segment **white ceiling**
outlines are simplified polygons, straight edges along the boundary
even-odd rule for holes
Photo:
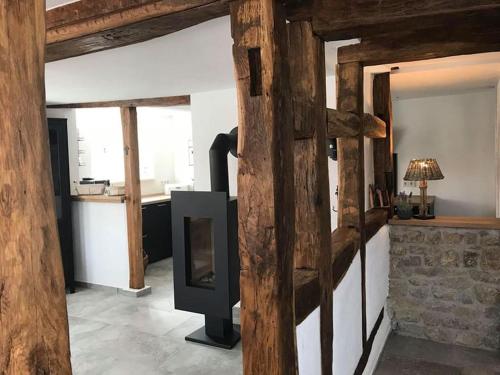
[[[128,99],[180,95],[234,87],[232,48],[229,17],[222,17],[173,34],[142,43],[46,64],[46,82],[47,102],[52,103],[65,103]],[[394,99],[434,95],[493,86],[500,80],[500,53],[494,53],[432,60],[368,68],[371,72],[388,71],[393,65],[401,68],[391,76],[393,95]],[[337,48],[341,45],[349,44],[357,41],[332,42],[326,44],[326,55],[327,75],[333,75],[337,57]],[[51,3],[60,2],[68,2],[68,0],[52,0]]]
[[[400,99],[429,96],[435,96],[480,89],[495,87],[500,81],[500,53],[489,53],[485,54],[468,55],[415,62],[395,64],[368,68],[371,72],[389,71],[394,67],[399,67],[391,75],[391,83],[392,95],[394,99]]]
[[[79,1],[80,0],[46,0],[46,9],[50,9],[63,5]]]

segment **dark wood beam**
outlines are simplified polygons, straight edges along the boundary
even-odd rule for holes
[[[333,288],[336,289],[347,272],[351,264],[359,249],[360,241],[359,232],[352,228],[348,228],[338,228],[332,233],[331,238],[332,259],[333,259],[332,267],[333,279]]]
[[[309,21],[297,21],[288,24],[290,76],[294,78],[290,80],[293,119],[295,131],[312,134],[312,138],[295,140],[294,147],[295,197],[295,268],[302,268],[319,270],[321,320],[322,375],[329,375],[332,370],[333,352],[332,348],[333,340],[333,287],[332,283],[330,238],[331,234],[330,197],[328,179],[328,162],[326,144],[326,78],[324,42],[314,35]]]
[[[139,161],[139,151],[137,125],[137,112],[135,107],[121,108],[124,149],[125,175],[125,186],[127,221],[129,264],[129,285],[131,289],[140,289],[145,288],[142,238],[142,219],[141,196]]]
[[[44,78],[45,30],[45,1],[19,0],[13,2],[2,2],[0,12],[0,171],[0,374],[52,374],[71,375],[69,339],[64,277],[57,226],[49,149],[49,137],[45,111]]]
[[[362,119],[355,113],[341,111],[328,108],[327,111],[327,138],[335,138],[356,137],[363,131],[364,136],[370,138],[385,138],[386,134],[386,123],[379,118],[370,114],[363,114]]]
[[[306,3],[302,5],[297,4],[290,10],[302,17],[308,17],[312,18],[315,33],[327,41],[369,37],[377,35],[388,34],[395,36],[402,30],[422,30],[434,27],[441,27],[446,30],[459,28],[468,23],[474,23],[478,25],[482,24],[482,19],[490,13],[500,10],[500,3],[496,0],[386,0],[382,1],[322,0],[315,0],[313,6]]]
[[[321,296],[320,287],[319,274],[317,270],[299,269],[294,270],[294,282],[295,304],[295,313],[296,325],[298,325],[306,319],[320,304],[320,294]]]
[[[386,135],[385,139],[374,139],[373,144],[374,174],[374,185],[382,190],[387,190],[390,200],[390,206],[389,217],[392,217],[394,196],[394,177],[393,154],[394,153],[393,136],[392,102],[390,84],[390,73],[383,73],[375,75],[373,83],[373,105],[375,114],[385,122],[386,126]]]
[[[360,118],[357,114],[328,108],[327,111],[327,137],[332,139],[335,138],[351,137],[355,137],[359,135],[361,131],[362,125]]]
[[[355,227],[360,233],[360,250],[362,273],[362,322],[363,344],[367,340],[366,325],[366,282],[365,269],[366,257],[365,208],[365,194],[364,157],[364,124],[362,124],[361,134],[355,137],[341,138],[337,139],[338,151],[339,194],[338,223],[338,228]],[[363,114],[364,105],[363,84],[363,64],[358,62],[338,64],[337,81],[338,94],[337,101],[337,108],[341,111],[354,113],[361,118]]]
[[[177,106],[190,105],[190,95],[185,95],[183,96],[176,96],[166,97],[150,98],[126,100],[94,102],[78,103],[64,104],[57,104],[47,105],[47,108],[92,108],[115,107],[164,107]]]
[[[453,56],[500,51],[500,11],[492,12],[479,24],[470,25],[464,24],[451,29],[448,24],[424,30],[426,31],[402,30],[395,34],[384,35],[376,37],[364,38],[361,43],[342,47],[338,51],[338,63],[356,62],[362,62],[365,66],[372,65],[388,64]]]
[[[47,31],[47,54],[46,61],[53,61],[132,44],[142,42],[187,28],[215,18],[229,14],[228,0],[84,0],[47,11],[48,26]]]
[[[366,241],[368,242],[383,226],[387,224],[388,218],[388,208],[372,208],[366,212],[366,221],[365,225],[366,233]]]
[[[386,138],[386,123],[382,120],[376,116],[369,114],[364,113],[363,118],[364,130],[364,136],[370,138]]]
[[[293,265],[295,220],[293,154],[293,126],[291,116],[286,18],[280,0],[235,0],[230,4],[233,44],[233,54],[238,95],[239,120],[238,179],[239,242],[240,261],[241,327],[243,355],[243,371],[244,375],[257,374],[291,375],[297,373],[293,278]]]

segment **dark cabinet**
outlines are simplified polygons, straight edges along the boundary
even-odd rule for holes
[[[166,202],[146,204],[142,205],[143,227],[143,247],[149,258],[149,262],[152,263],[172,256],[172,239],[171,216],[171,201],[164,201]]]
[[[49,118],[48,121],[51,166],[53,181],[56,209],[58,229],[66,288],[72,293],[75,289],[74,282],[73,243],[72,223],[71,200],[69,169],[67,123],[67,119],[59,119]]]

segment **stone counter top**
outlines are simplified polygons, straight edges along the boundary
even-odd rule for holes
[[[388,221],[390,225],[395,225],[430,227],[464,228],[473,229],[500,229],[500,219],[489,217],[471,217],[449,216],[437,216],[435,219],[425,220],[414,219],[402,220],[396,217]]]

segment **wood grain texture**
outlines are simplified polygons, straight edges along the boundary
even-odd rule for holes
[[[346,112],[328,108],[327,111],[327,137],[330,138],[357,137],[361,132],[362,124],[360,118],[357,114],[350,112]]]
[[[376,186],[383,190],[388,190],[391,202],[390,206],[389,217],[392,217],[394,196],[393,185],[387,185],[388,179],[392,179],[394,171],[393,160],[394,147],[393,142],[393,129],[392,106],[390,83],[390,73],[383,73],[375,75],[373,83],[373,103],[374,113],[385,122],[386,127],[385,131],[386,135],[385,139],[374,139],[373,144],[374,176],[374,182]]]
[[[164,107],[177,106],[190,105],[190,95],[184,95],[182,96],[176,96],[138,99],[126,100],[111,101],[91,102],[81,103],[57,104],[47,105],[47,108],[93,108],[116,107]]]
[[[366,238],[367,243],[383,226],[387,224],[388,220],[388,210],[385,208],[372,208],[366,212],[366,217],[365,215],[366,221],[365,226]]]
[[[293,158],[293,124],[290,116],[288,52],[285,14],[280,2],[273,0],[238,0],[231,3],[231,23],[234,42],[233,51],[239,108],[238,175],[239,245],[241,266],[240,281],[241,303],[241,326],[244,374],[263,374],[292,375],[297,373],[293,280],[293,257],[295,220]]]
[[[125,177],[125,189],[126,201],[129,265],[129,285],[131,289],[141,289],[145,287],[144,274],[143,252],[142,237],[142,225],[141,194],[139,160],[139,151],[137,125],[137,111],[135,107],[123,107],[121,111],[124,149]]]
[[[332,265],[333,281],[333,288],[336,289],[347,272],[351,264],[359,249],[360,239],[359,233],[353,228],[338,228],[332,233],[331,240],[332,255],[333,261]]]
[[[338,62],[342,63],[358,61],[362,62],[365,66],[441,58],[451,56],[500,51],[500,10],[490,12],[478,19],[469,20],[461,24],[454,20],[449,23],[461,26],[451,27],[447,24],[443,24],[421,31],[406,28],[395,34],[369,37],[363,38],[361,43],[338,48]]]
[[[153,1],[127,0],[112,0],[108,1],[92,0],[84,0],[49,11],[50,27],[47,31],[47,61],[53,61],[141,42],[172,33],[229,13],[228,0],[159,0]]]
[[[386,138],[386,123],[378,117],[365,113],[363,116],[363,121],[364,127],[363,132],[365,137],[377,139]]]
[[[320,280],[322,371],[323,375],[331,374],[333,357],[333,313],[332,309],[333,297],[330,238],[331,234],[330,201],[326,139],[326,78],[324,42],[314,36],[311,25],[307,20],[288,23],[290,76],[294,78],[290,80],[293,122],[295,131],[313,134],[312,138],[296,140],[294,148],[295,196],[295,253],[294,258],[295,268],[301,268],[318,270]],[[303,301],[296,301],[296,305]]]
[[[297,269],[294,272],[295,309],[296,325],[298,325],[306,319],[320,304],[320,287],[319,274],[317,270]]]
[[[489,13],[500,10],[500,3],[496,0],[480,0],[476,1],[464,0],[402,0],[365,1],[339,0],[335,1],[327,0],[316,0],[313,7],[303,4],[300,13],[305,14],[308,8],[313,21],[314,32],[325,40],[337,40],[393,34],[395,30],[424,30],[430,27],[443,26],[448,29],[452,26],[459,27],[473,18],[478,21]],[[298,4],[295,8],[295,12],[299,13]]]
[[[337,139],[338,152],[339,193],[338,228],[353,227],[357,229],[360,235],[361,280],[362,298],[362,329],[363,343],[367,341],[366,324],[366,249],[365,212],[364,139],[364,124],[362,124],[361,134],[356,137],[342,138]],[[361,118],[363,114],[363,67],[362,63],[356,63],[339,64],[337,77],[338,83],[337,107],[340,111],[353,112]]]
[[[16,0],[2,3],[0,7],[0,216],[0,374],[5,375],[36,374],[53,374],[70,375],[71,371],[68,326],[64,278],[55,209],[54,194],[49,154],[49,137],[46,119],[44,85],[45,1]]]

